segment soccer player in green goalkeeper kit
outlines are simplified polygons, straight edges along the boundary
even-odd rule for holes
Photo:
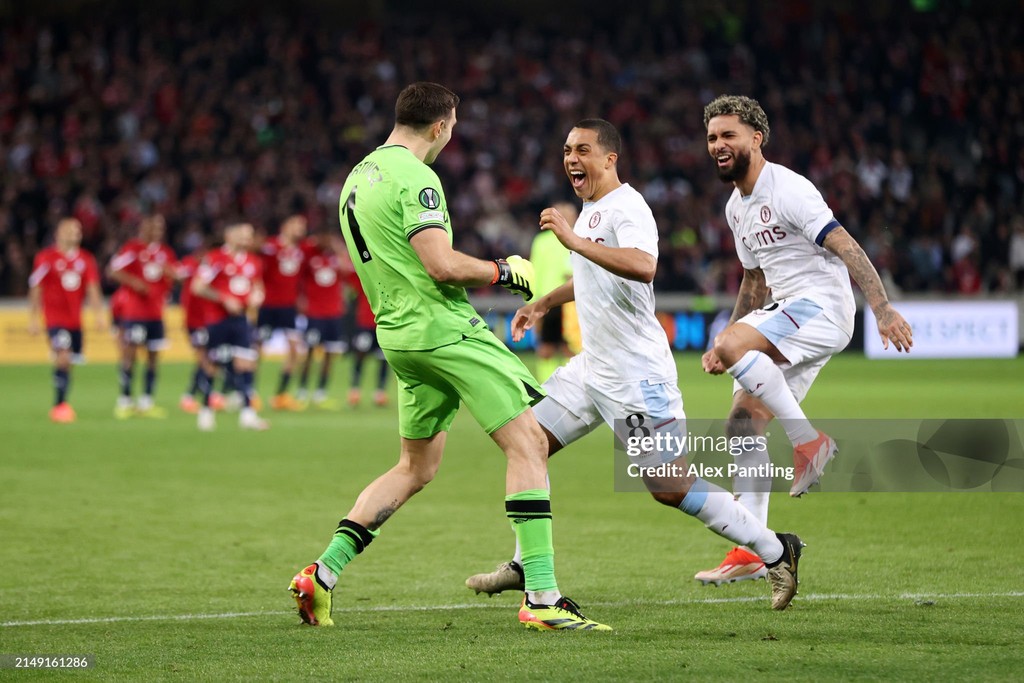
[[[388,518],[434,477],[442,458],[447,433],[462,402],[507,456],[505,510],[521,546],[526,594],[518,615],[521,623],[535,629],[611,630],[583,616],[574,602],[561,594],[555,578],[550,496],[547,486],[547,442],[531,408],[544,394],[525,366],[492,334],[468,301],[465,288],[500,285],[531,300],[532,264],[518,256],[488,262],[454,250],[447,202],[438,177],[429,167],[451,138],[459,97],[440,85],[420,82],[407,86],[397,97],[395,126],[387,141],[357,164],[348,176],[340,197],[340,222],[353,263],[376,316],[379,343],[398,379],[400,451],[398,463],[363,489],[320,558],[297,574],[290,585],[304,623],[331,626],[332,592],[344,567],[370,544]]]

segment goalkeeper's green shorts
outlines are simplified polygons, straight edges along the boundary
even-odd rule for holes
[[[465,403],[475,419],[489,435],[521,414],[544,397],[543,390],[521,361],[488,330],[484,329],[457,342],[429,350],[416,351],[384,350],[385,357],[398,378],[399,412],[399,432],[402,437],[413,439],[428,438],[440,432],[449,430],[461,403]]]

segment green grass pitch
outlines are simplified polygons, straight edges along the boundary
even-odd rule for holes
[[[511,554],[513,538],[502,509],[504,458],[467,414],[460,415],[449,438],[446,459],[436,480],[390,520],[373,546],[346,570],[335,596],[335,629],[300,628],[286,588],[293,573],[317,557],[360,488],[394,462],[398,444],[395,408],[281,415],[269,413],[273,430],[259,434],[239,432],[233,415],[221,415],[217,433],[198,434],[193,419],[174,410],[166,421],[113,420],[116,372],[109,364],[76,368],[71,396],[80,420],[69,427],[49,424],[49,368],[0,366],[0,654],[92,654],[96,667],[75,677],[130,680],[708,680],[936,679],[1020,680],[1024,626],[1024,494],[812,494],[800,500],[774,495],[770,523],[776,529],[797,531],[806,541],[799,596],[785,613],[769,610],[765,582],[706,588],[691,580],[696,571],[717,565],[728,545],[695,520],[656,504],[643,494],[613,493],[611,432],[602,429],[553,458],[551,465],[559,585],[593,617],[615,626],[615,633],[533,633],[516,622],[517,595],[476,596],[462,585],[466,575],[490,569]],[[811,417],[1024,417],[1024,360],[871,362],[851,353],[830,362],[804,404]],[[678,358],[688,415],[723,418],[729,405],[729,379],[701,375],[696,354]],[[189,368],[171,364],[161,377],[160,402],[171,409]],[[265,396],[275,380],[272,363],[260,375]],[[346,388],[340,367],[334,393],[340,398]],[[31,678],[23,672],[0,670],[0,678]]]

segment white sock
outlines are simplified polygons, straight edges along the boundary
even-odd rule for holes
[[[147,395],[140,396],[138,403],[138,407],[142,410],[147,410],[153,406],[153,401],[151,396]]]
[[[738,472],[734,479],[733,490],[737,501],[742,505],[758,520],[763,524],[767,526],[769,500],[772,483],[771,476],[741,476]],[[766,447],[756,446],[752,449],[744,449],[738,454],[734,456],[734,460],[740,471],[752,472],[756,470],[768,472],[771,465],[771,461]]]
[[[317,567],[316,573],[321,582],[326,585],[329,590],[333,590],[337,583],[339,577],[324,564],[318,560],[315,563]]]
[[[818,437],[817,432],[807,419],[798,402],[788,387],[782,372],[768,356],[762,352],[753,350],[747,352],[736,364],[728,369],[728,373],[751,395],[761,400],[775,416],[786,432],[789,439],[794,446],[812,441]]]
[[[117,406],[121,408],[129,408],[133,407],[134,403],[131,397],[119,396],[117,400]]]
[[[535,605],[553,605],[561,598],[561,594],[558,590],[548,591],[526,591],[529,602]]]
[[[755,517],[729,493],[723,489],[702,479],[697,478],[679,507],[684,512],[698,518],[711,530],[738,545],[750,547],[766,564],[777,561],[782,555],[783,547],[776,535]]]

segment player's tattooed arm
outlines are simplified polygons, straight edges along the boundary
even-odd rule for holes
[[[843,227],[839,226],[831,231],[824,240],[823,246],[838,256],[846,266],[851,276],[861,290],[876,319],[884,348],[888,348],[890,340],[899,351],[908,351],[913,344],[911,326],[890,304],[883,284],[876,270],[859,244]]]
[[[768,292],[768,288],[763,270],[759,268],[745,269],[738,293],[734,309],[729,321],[730,325],[754,310],[763,306]]]
[[[876,270],[858,243],[844,228],[840,226],[831,231],[824,240],[823,246],[833,252],[844,262],[851,276],[858,285],[872,309],[876,310],[880,307],[888,304],[888,299],[884,287]]]

